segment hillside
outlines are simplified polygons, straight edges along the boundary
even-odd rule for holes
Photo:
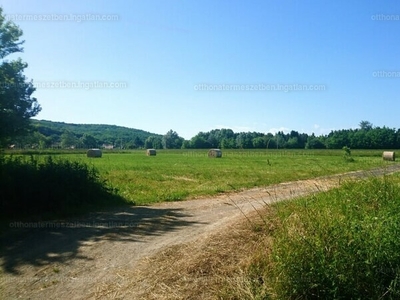
[[[28,137],[22,138],[19,142],[25,144],[31,139],[32,146],[49,147],[75,147],[79,148],[96,147],[100,147],[103,145],[114,145],[114,147],[133,148],[143,147],[147,137],[154,136],[161,138],[161,135],[152,133],[142,130],[113,125],[99,124],[74,124],[32,119],[33,133]]]

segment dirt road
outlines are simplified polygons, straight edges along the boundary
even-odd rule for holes
[[[384,169],[362,172],[355,172],[339,175],[286,183],[243,191],[217,197],[178,202],[168,202],[150,206],[123,207],[123,209],[91,214],[83,218],[57,222],[46,222],[26,223],[16,222],[10,223],[11,230],[2,236],[0,240],[1,253],[0,299],[91,299],[108,298],[127,299],[144,287],[137,280],[138,269],[142,268],[141,261],[155,255],[160,251],[195,240],[201,242],[202,238],[219,231],[254,211],[270,203],[326,190],[338,185],[340,181],[346,178],[358,178],[372,175],[376,176],[400,171],[400,165],[394,164]]]

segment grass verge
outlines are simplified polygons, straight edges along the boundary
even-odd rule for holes
[[[268,228],[263,228],[265,234],[273,239],[268,247],[263,247],[255,251],[247,268],[245,282],[252,284],[245,289],[235,286],[223,298],[241,299],[400,299],[400,293],[400,209],[400,179],[398,175],[353,182],[347,182],[337,189],[296,200],[277,203],[270,207],[266,217]],[[244,294],[240,291],[250,289],[251,293]]]

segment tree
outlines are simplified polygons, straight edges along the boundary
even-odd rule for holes
[[[133,140],[133,144],[135,148],[139,148],[144,146],[144,142],[139,138],[141,137],[135,136],[135,138]]]
[[[219,146],[219,142],[216,136],[212,133],[211,132],[207,140],[207,141],[211,148],[218,148]]]
[[[315,137],[314,132],[312,135],[308,137],[307,142],[305,146],[306,149],[325,149],[326,147],[321,138]]]
[[[330,149],[339,149],[343,147],[344,146],[351,145],[349,137],[349,130],[339,130],[335,131],[331,131],[328,135],[325,142],[326,147]]]
[[[150,136],[145,140],[144,147],[149,149],[150,148],[158,149],[162,149],[162,141],[160,137],[152,135],[153,136]]]
[[[261,137],[257,137],[252,140],[253,146],[253,148],[259,149],[267,147],[266,146],[266,142],[265,138]]]
[[[186,140],[184,140],[183,144],[182,142],[182,147],[180,148],[185,149],[190,149],[191,148],[190,141]]]
[[[78,139],[76,137],[72,132],[68,131],[64,131],[64,132],[61,136],[61,147],[64,148],[75,148],[78,143]]]
[[[178,135],[175,131],[171,130],[170,130],[163,136],[162,141],[162,145],[164,149],[180,149],[182,146],[184,139]]]
[[[364,121],[364,120],[360,122],[359,125],[361,130],[365,130],[367,131],[372,129],[373,128],[373,124],[371,122],[367,121]]]
[[[226,149],[231,149],[235,148],[236,142],[235,138],[233,137],[231,138],[223,137],[220,143],[221,148]],[[399,140],[400,138],[400,133],[399,135]]]
[[[4,146],[13,138],[26,133],[29,128],[30,118],[36,115],[40,112],[41,108],[36,99],[31,96],[35,90],[32,82],[27,82],[27,78],[23,74],[24,69],[29,66],[20,59],[12,61],[4,60],[8,55],[23,51],[22,44],[25,42],[19,40],[23,33],[21,29],[11,21],[6,21],[2,8],[0,6],[0,58],[1,62],[0,69],[0,146]]]
[[[92,135],[88,134],[85,133],[82,137],[81,140],[83,144],[84,147],[89,148],[97,148],[98,144],[98,142]]]
[[[283,148],[285,143],[285,134],[283,132],[279,131],[275,134],[274,142],[275,141],[276,148],[278,149],[279,148]]]
[[[285,147],[290,149],[301,148],[299,145],[298,137],[290,137],[288,141],[286,142]]]
[[[240,149],[249,149],[253,147],[251,135],[250,133],[249,133],[242,132],[238,134],[236,138],[236,147]]]
[[[135,136],[134,138],[126,143],[124,147],[128,148],[129,149],[137,149],[143,147],[145,143],[139,138],[141,137]],[[150,147],[148,148],[153,148],[151,147]]]
[[[198,134],[199,135],[194,136],[190,141],[191,148],[197,149],[201,149],[210,148],[210,144],[205,140],[205,138]]]

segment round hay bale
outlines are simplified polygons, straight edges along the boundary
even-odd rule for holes
[[[91,157],[98,158],[102,157],[102,151],[99,149],[89,149],[87,152],[87,157]]]
[[[388,161],[395,161],[395,152],[389,151],[384,151],[382,156],[383,158],[383,160]]]
[[[219,149],[210,149],[208,152],[208,157],[213,158],[221,158],[222,156],[222,151]]]
[[[147,149],[146,153],[148,157],[149,156],[156,156],[156,149]]]

